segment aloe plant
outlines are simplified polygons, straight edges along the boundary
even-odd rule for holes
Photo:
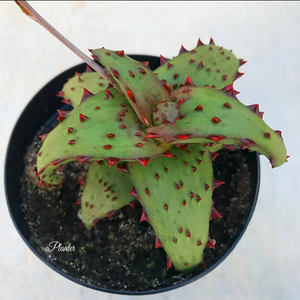
[[[46,136],[42,136],[43,144],[37,157],[37,174],[43,183],[59,185],[63,183],[63,176],[58,170],[71,161],[89,162],[89,170],[83,185],[84,189],[81,201],[80,216],[87,229],[91,229],[101,218],[112,217],[115,211],[127,205],[133,205],[136,198],[144,208],[140,221],[147,221],[152,225],[157,236],[155,246],[165,248],[168,260],[167,269],[173,264],[178,271],[189,271],[201,263],[205,247],[215,247],[215,241],[209,236],[209,223],[212,218],[221,217],[214,207],[212,200],[213,190],[224,183],[213,178],[212,162],[217,156],[216,151],[236,145],[244,150],[257,151],[269,159],[273,168],[282,165],[287,159],[286,149],[280,131],[273,131],[263,120],[258,105],[245,106],[236,97],[238,93],[233,88],[234,81],[242,75],[238,68],[246,62],[237,58],[232,52],[216,45],[212,39],[206,46],[199,39],[195,48],[189,51],[182,46],[177,57],[169,60],[161,55],[161,67],[151,72],[148,62],[138,62],[125,55],[124,51],[115,51],[103,48],[90,50],[94,59],[100,62],[104,69],[98,74],[88,69],[84,74],[77,74],[64,85],[58,96],[63,97],[65,102],[73,106],[72,112],[59,111],[59,125]],[[28,14],[32,13],[25,7]]]

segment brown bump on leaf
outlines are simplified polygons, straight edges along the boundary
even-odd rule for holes
[[[197,106],[194,110],[198,112],[201,111],[203,111],[203,109],[202,105],[197,105]]]
[[[212,120],[213,123],[219,123],[222,121],[217,117],[213,117]]]
[[[142,75],[146,74],[146,71],[142,68],[138,67],[138,71],[142,74],[144,74]]]
[[[181,188],[179,184],[175,183],[175,189],[180,190],[180,188]]]
[[[80,113],[79,116],[80,122],[85,122],[88,118],[88,117]]]
[[[103,148],[107,150],[109,150],[113,147],[110,145],[104,145]]]
[[[268,132],[264,134],[265,137],[270,138],[271,138],[271,134],[272,133]]]

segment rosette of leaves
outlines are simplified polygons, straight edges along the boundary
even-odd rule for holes
[[[214,247],[215,241],[209,237],[209,220],[221,216],[213,206],[212,195],[215,188],[223,183],[213,178],[212,162],[217,155],[214,151],[236,145],[242,148],[260,152],[269,159],[273,167],[281,166],[286,160],[286,150],[280,132],[272,130],[263,120],[257,104],[249,106],[243,105],[236,97],[237,93],[233,88],[233,82],[242,75],[238,68],[246,62],[236,58],[232,52],[215,45],[212,38],[207,46],[199,40],[196,47],[189,52],[182,46],[178,56],[170,60],[161,56],[161,66],[152,73],[147,62],[138,62],[125,55],[124,51],[114,51],[103,48],[94,50],[90,50],[94,59],[99,61],[105,69],[105,75],[113,85],[109,84],[100,75],[89,70],[83,74],[76,74],[57,95],[64,97],[64,102],[74,106],[73,111],[59,111],[59,125],[47,135],[42,136],[43,144],[38,155],[37,168],[41,181],[50,184],[61,184],[64,178],[58,170],[71,161],[89,162],[89,172],[82,182],[84,189],[81,201],[80,217],[88,230],[102,218],[112,216],[115,211],[138,200],[143,207],[141,220],[148,221],[153,227],[157,236],[155,243],[156,247],[162,246],[166,251],[168,259],[168,268],[173,264],[179,271],[189,271],[201,263],[205,247]]]

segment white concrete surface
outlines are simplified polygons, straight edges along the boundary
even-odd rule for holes
[[[176,55],[182,43],[188,49],[193,48],[199,36],[207,44],[211,35],[216,43],[233,50],[236,55],[249,61],[240,70],[247,73],[235,83],[235,88],[241,92],[239,99],[246,104],[258,103],[265,114],[264,118],[271,127],[282,130],[290,158],[288,163],[277,169],[272,170],[266,158],[261,157],[262,177],[259,201],[252,221],[245,235],[237,247],[224,263],[206,277],[190,285],[175,291],[154,296],[148,296],[147,299],[202,299],[229,300],[233,299],[294,300],[299,299],[300,289],[300,264],[299,260],[300,242],[300,196],[299,171],[300,167],[299,150],[300,146],[299,129],[300,99],[299,95],[300,77],[300,37],[299,32],[300,2],[294,2],[101,2],[78,1],[60,2],[31,1],[32,6],[69,39],[88,54],[87,48],[107,47],[113,49],[124,49],[126,53],[162,54],[167,57]],[[0,1],[0,8],[0,153],[0,198],[3,206],[0,212],[0,281],[1,299],[62,299],[136,299],[97,292],[77,285],[55,273],[38,260],[22,241],[12,224],[6,207],[3,186],[3,168],[7,143],[16,120],[27,103],[40,88],[59,73],[80,62],[78,58],[41,27],[24,15],[13,1]]]

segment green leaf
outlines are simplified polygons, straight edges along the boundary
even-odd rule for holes
[[[198,145],[193,144],[184,152],[179,148],[172,148],[171,152],[177,159],[163,157],[155,159],[148,164],[146,169],[137,164],[130,165],[129,169],[132,181],[134,185],[140,201],[150,221],[166,252],[168,257],[173,263],[176,269],[183,271],[192,269],[201,263],[203,252],[208,240],[209,222],[212,208],[213,174],[211,158],[208,150]]]
[[[162,58],[161,60],[163,64],[153,72],[162,80],[165,80],[167,84],[170,84],[174,89],[178,88],[185,83],[187,76],[189,76],[197,86],[214,86],[219,89],[231,84],[243,74],[238,72],[239,66],[245,63],[243,60],[239,60],[232,52],[214,44],[205,45],[200,42],[200,45],[190,51],[182,51],[185,48],[181,48],[181,52],[178,56],[168,61]]]
[[[137,118],[135,113],[124,96],[114,89],[109,89],[89,98],[70,112],[61,112],[59,118],[61,122],[47,137],[42,146],[38,157],[37,164],[38,170],[42,180],[51,184],[57,184],[61,182],[62,178],[54,172],[56,168],[73,160],[84,161],[96,161],[105,159],[114,164],[120,160],[129,161],[148,161],[153,158],[165,154],[171,146],[152,139],[145,138],[145,134],[143,126]]]
[[[147,132],[163,140],[173,143],[200,143],[204,144],[221,143],[225,145],[236,144],[258,152],[268,157],[273,167],[277,167],[283,164],[286,160],[286,149],[283,140],[279,134],[271,129],[262,119],[260,111],[253,111],[253,107],[248,107],[244,105],[235,98],[222,91],[207,87],[183,87],[171,93],[177,103],[181,102],[179,109],[179,115],[181,116],[174,126],[170,124],[163,124],[148,129]]]
[[[89,166],[89,170],[86,178],[85,185],[81,201],[81,209],[80,214],[83,222],[88,230],[98,221],[98,220],[108,216],[115,211],[118,210],[136,199],[129,194],[132,188],[132,184],[129,175],[121,171],[115,166],[109,167],[108,162],[103,162],[99,165],[94,162]]]
[[[120,89],[134,109],[140,120],[144,125],[148,126],[152,124],[152,108],[154,107],[155,103],[161,100],[165,100],[170,101],[170,91],[165,86],[152,72],[149,67],[126,56],[123,51],[115,51],[103,48],[99,49],[91,50],[94,58],[98,60],[102,64],[103,64],[113,80],[117,83]]]

